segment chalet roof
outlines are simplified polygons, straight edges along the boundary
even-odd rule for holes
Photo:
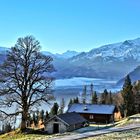
[[[70,112],[72,113],[67,113],[58,115],[56,116],[68,124],[71,125],[79,123],[87,122],[87,120],[80,115],[74,112]]]
[[[82,113],[97,114],[113,114],[114,110],[115,110],[115,106],[114,105],[110,105],[96,104],[71,104],[69,107],[67,112],[71,112]]]
[[[46,124],[53,119],[57,118],[63,122],[68,125],[71,125],[79,123],[87,122],[87,120],[77,113],[73,112],[69,112],[71,113],[66,113],[58,115],[56,115],[49,119],[46,123]]]

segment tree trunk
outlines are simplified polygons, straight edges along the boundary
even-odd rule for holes
[[[25,99],[24,97],[22,110],[23,112],[22,111],[21,125],[21,131],[24,132],[25,132],[27,128],[28,114],[28,110],[26,97]]]
[[[27,101],[27,97],[25,93],[27,92],[23,92],[22,95],[22,102],[23,104],[22,109],[22,113],[21,124],[21,128],[20,128],[22,132],[25,132],[27,127],[28,113],[28,108]]]
[[[21,131],[24,132],[26,131],[27,125],[27,117],[28,119],[27,112],[25,111],[23,111],[21,121]]]

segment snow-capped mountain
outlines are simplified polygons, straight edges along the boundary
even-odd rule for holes
[[[137,61],[140,61],[140,38],[136,38],[138,39],[131,40],[127,40],[123,42],[112,44],[107,45],[99,47],[100,48],[93,49],[90,51],[86,53],[82,53],[72,58],[73,61],[77,61],[81,59],[81,58],[84,59],[84,58],[89,59],[94,59],[98,57],[101,57],[105,59],[108,58],[115,58],[123,61],[129,58],[133,59]]]
[[[126,74],[130,72],[140,64],[140,38],[136,38],[138,39],[131,40],[127,40],[123,42],[112,44],[107,45],[99,47],[100,48],[92,49],[91,51],[87,52],[83,52],[69,59],[66,65],[62,68],[60,67],[62,66],[58,66],[58,71],[57,76],[63,77],[64,76],[69,77],[78,76],[91,77],[98,78],[119,79],[126,75]],[[63,76],[62,74],[63,72]]]
[[[55,58],[62,58],[67,59],[75,56],[79,54],[79,52],[73,51],[72,51],[69,50],[65,52],[61,54],[59,53],[54,53],[56,54],[46,51],[41,52],[46,55],[49,55]]]
[[[70,58],[75,56],[79,54],[79,52],[73,51],[68,50],[68,51],[65,52],[61,54],[56,53],[55,55],[58,57],[65,58]]]

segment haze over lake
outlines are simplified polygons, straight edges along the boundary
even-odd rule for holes
[[[78,95],[82,92],[84,84],[85,85],[87,85],[87,95],[90,91],[90,84],[92,83],[94,87],[94,91],[101,92],[103,92],[105,88],[106,89],[110,91],[111,90],[112,92],[116,92],[120,90],[122,88],[118,86],[116,86],[116,82],[118,81],[112,80],[103,79],[93,78],[77,77],[72,77],[74,78],[65,79],[61,79],[55,80],[55,89],[54,94],[57,100],[61,100],[59,99],[64,98],[67,100],[71,99],[69,98],[75,98],[73,97],[80,96]]]

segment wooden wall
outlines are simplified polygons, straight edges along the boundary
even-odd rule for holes
[[[86,119],[91,122],[95,122],[106,123],[113,122],[114,120],[114,116],[109,114],[110,115],[106,114],[90,114],[86,113],[88,114],[82,113],[79,114],[84,117]]]

